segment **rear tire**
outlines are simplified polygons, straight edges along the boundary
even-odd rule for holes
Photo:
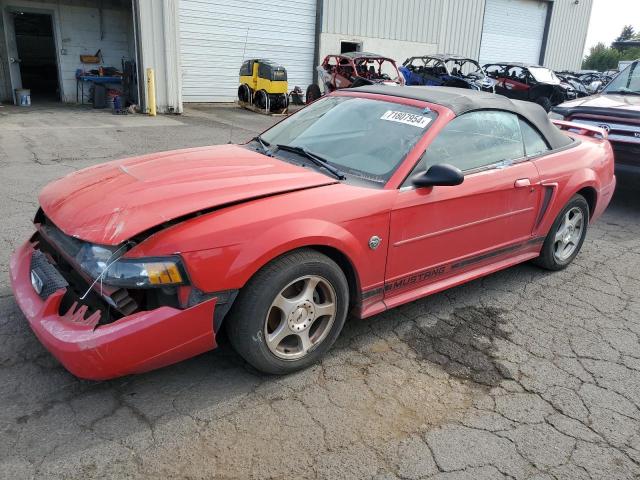
[[[262,110],[269,111],[270,107],[269,94],[264,90],[260,90],[255,93],[254,100],[254,106],[255,106]]]
[[[317,84],[312,84],[307,87],[305,99],[306,104],[309,104],[315,101],[321,97],[322,95],[320,88]]]
[[[334,343],[343,327],[347,313],[349,301],[349,291],[346,277],[338,265],[329,258],[311,249],[302,249],[284,255],[276,259],[257,272],[241,291],[225,323],[231,344],[244,359],[260,371],[270,374],[285,374],[308,367],[319,360]]]
[[[554,271],[564,269],[572,262],[579,252],[586,236],[589,219],[589,207],[585,198],[578,194],[569,201],[557,216],[544,242],[540,256],[532,262],[543,268]]]

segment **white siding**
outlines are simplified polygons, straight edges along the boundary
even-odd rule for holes
[[[287,70],[290,90],[297,85],[305,88],[312,81],[315,44],[315,34],[316,0],[274,0],[267,2],[252,0],[180,0],[180,54],[182,74],[182,93],[184,102],[222,102],[235,101],[237,94],[239,69],[243,60],[249,58],[266,58],[282,64]]]
[[[532,0],[486,0],[481,46],[479,55],[481,64],[506,61],[515,62],[539,63],[547,11],[547,2]]]
[[[142,69],[145,78],[141,79],[142,95],[146,98],[146,68],[153,68],[155,74],[156,98],[157,110],[162,113],[169,112],[181,113],[182,109],[180,86],[179,50],[177,45],[178,31],[177,33],[178,0],[137,0],[139,7],[139,35],[142,54]],[[145,102],[145,107],[149,106]]]
[[[554,0],[553,9],[544,61],[545,66],[558,70],[575,70],[581,68],[588,27],[592,8],[593,0],[582,0],[577,4],[572,0]]]

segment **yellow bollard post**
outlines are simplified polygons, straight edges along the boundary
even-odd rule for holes
[[[147,81],[147,92],[148,114],[151,116],[156,116],[156,99],[155,82],[154,71],[151,67],[146,69]]]

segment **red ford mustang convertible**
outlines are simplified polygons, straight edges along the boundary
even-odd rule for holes
[[[41,207],[35,217],[36,233],[14,253],[9,270],[15,297],[37,337],[75,376],[92,379],[105,379],[158,368],[216,348],[216,337],[224,326],[232,345],[248,362],[261,371],[280,374],[303,368],[317,361],[337,339],[348,313],[362,318],[528,260],[553,271],[566,267],[579,253],[589,225],[606,209],[615,188],[612,151],[604,132],[596,128],[562,122],[553,126],[540,106],[482,92],[445,88],[370,86],[333,93],[296,113],[245,145],[195,148],[111,162],[80,171],[47,185],[39,197]]]

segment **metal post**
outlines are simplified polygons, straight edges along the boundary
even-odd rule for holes
[[[323,0],[316,0],[316,9],[315,32],[315,41],[313,65],[313,83],[318,83],[318,76],[317,67],[323,59],[320,59],[320,42],[322,30],[323,20]]]
[[[148,114],[151,116],[156,116],[156,95],[155,82],[154,71],[151,67],[146,69],[147,83],[147,92]]]

